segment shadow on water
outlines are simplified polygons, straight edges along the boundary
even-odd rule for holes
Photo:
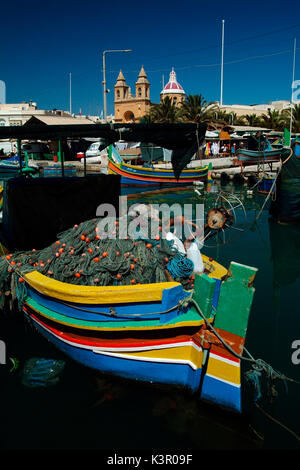
[[[1,449],[64,449],[121,450],[181,450],[191,451],[216,449],[220,450],[297,449],[297,441],[284,429],[261,413],[255,406],[252,399],[252,390],[243,378],[243,398],[245,413],[240,416],[219,409],[204,403],[185,391],[131,382],[94,373],[70,360],[41,337],[30,327],[17,311],[14,317],[0,317],[1,339],[7,344],[7,366],[0,366],[1,382],[1,402],[0,421],[6,425],[1,428]],[[204,248],[205,254],[212,256],[226,267],[233,260],[259,268],[255,284],[256,291],[250,318],[246,346],[255,358],[262,358],[282,373],[299,380],[299,365],[294,365],[291,360],[293,340],[300,339],[299,301],[300,297],[300,257],[299,228],[282,227],[271,221],[266,207],[255,226],[251,225],[264,199],[259,196],[247,194],[247,186],[226,185],[226,191],[238,193],[247,209],[248,227],[234,242],[218,247]],[[298,403],[299,385],[288,383],[288,395],[282,380],[275,383],[278,396],[270,400],[267,383],[262,383],[263,398],[259,401],[260,406],[276,419],[295,431],[299,431],[299,407]],[[27,360],[34,357],[65,360],[65,365],[57,384],[45,387],[31,388],[22,384],[22,371]],[[130,202],[198,202],[195,191],[191,190],[133,197]],[[13,372],[10,357],[16,357],[19,361],[19,367]],[[243,372],[249,369],[249,364],[243,364]]]

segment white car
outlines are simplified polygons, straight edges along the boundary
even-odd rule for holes
[[[103,141],[99,141],[91,144],[88,148],[85,153],[86,160],[90,162],[91,163],[102,163],[104,162],[103,157],[107,156],[107,151],[106,149],[100,150],[101,145],[103,145]],[[83,163],[85,159],[81,158],[81,162]]]

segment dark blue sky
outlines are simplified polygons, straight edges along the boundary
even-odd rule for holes
[[[151,85],[150,96],[152,102],[158,102],[163,80],[167,83],[171,67],[175,68],[178,80],[187,94],[201,94],[209,101],[220,100],[221,23],[225,19],[224,78],[223,104],[244,104],[265,103],[273,100],[290,99],[293,55],[293,40],[297,37],[297,51],[295,79],[300,79],[300,2],[288,0],[254,0],[247,2],[234,0],[207,2],[200,0],[127,0],[52,1],[50,5],[45,2],[28,0],[9,2],[1,6],[1,22],[0,79],[6,82],[6,101],[11,103],[32,100],[37,102],[40,109],[69,109],[69,73],[72,72],[72,111],[78,113],[81,107],[84,114],[99,114],[103,108],[102,77],[102,51],[113,49],[132,49],[133,53],[110,53],[106,58],[108,97],[108,113],[113,112],[113,89],[119,70],[123,71],[127,84],[134,90],[138,72],[143,64]]]

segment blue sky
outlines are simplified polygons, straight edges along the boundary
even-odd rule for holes
[[[265,0],[246,2],[233,0],[208,2],[200,0],[129,0],[97,1],[93,0],[53,1],[49,4],[39,1],[15,1],[1,6],[0,80],[6,81],[6,102],[36,101],[40,109],[69,109],[69,73],[72,72],[72,111],[78,114],[80,107],[84,114],[99,115],[103,109],[102,74],[102,51],[114,49],[132,49],[132,53],[109,53],[106,58],[108,97],[108,113],[113,112],[113,88],[120,68],[133,92],[138,73],[143,64],[151,85],[150,98],[153,103],[158,102],[163,80],[167,83],[172,66],[176,70],[178,80],[187,94],[202,94],[208,102],[220,99],[220,74],[222,18],[225,22],[224,74],[223,104],[258,104],[281,99],[290,99],[291,89],[294,38],[297,38],[297,49],[295,79],[300,79],[300,2],[288,0]]]

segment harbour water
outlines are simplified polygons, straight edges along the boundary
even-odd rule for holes
[[[299,403],[299,383],[276,379],[274,383],[277,395],[269,396],[273,389],[262,379],[262,396],[258,402],[260,409],[255,406],[253,390],[243,378],[243,393],[244,413],[240,416],[229,413],[202,402],[185,391],[129,382],[116,378],[98,375],[73,362],[57,350],[29,326],[20,313],[16,312],[11,317],[0,317],[1,333],[0,338],[7,346],[7,366],[0,365],[1,395],[0,419],[1,423],[0,449],[7,450],[97,450],[109,455],[113,452],[135,452],[150,451],[195,453],[212,449],[223,450],[276,450],[299,449],[299,441],[289,430],[299,435],[300,408]],[[242,208],[236,208],[237,227],[245,228],[243,232],[234,229],[226,235],[226,244],[208,243],[202,251],[227,267],[231,260],[259,268],[254,285],[256,290],[248,327],[246,347],[253,357],[263,359],[276,370],[295,380],[300,380],[300,364],[293,362],[293,342],[300,339],[300,227],[277,225],[269,216],[268,203],[255,224],[253,223],[266,197],[249,191],[249,186],[229,183],[224,186],[219,182],[208,195],[201,187],[198,195],[193,188],[184,190],[130,195],[130,205],[137,202],[154,203],[212,203],[218,188],[228,194],[234,194],[242,201],[246,211],[246,220]],[[41,387],[30,387],[22,382],[25,361],[34,358],[63,359],[65,365],[57,384]],[[10,358],[17,358],[18,366],[14,371]],[[249,370],[250,365],[244,362],[242,372]]]

